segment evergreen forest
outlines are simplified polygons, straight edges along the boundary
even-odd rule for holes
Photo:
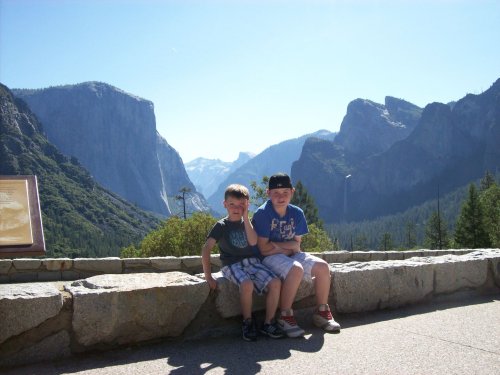
[[[455,235],[457,223],[462,216],[463,207],[469,204],[471,187],[476,190],[478,197],[482,197],[482,207],[485,207],[485,213],[481,215],[485,218],[486,224],[479,219],[473,227],[484,227],[491,238],[491,242],[485,242],[483,247],[499,247],[498,237],[500,233],[499,223],[500,219],[500,198],[498,194],[500,175],[493,176],[488,171],[483,179],[462,187],[438,199],[439,192],[436,186],[436,199],[394,215],[390,215],[368,221],[333,224],[327,224],[325,227],[333,241],[338,244],[339,248],[346,250],[401,250],[425,248],[429,249],[466,247],[470,248],[472,244],[455,240]],[[432,232],[441,231],[441,243],[432,240]],[[471,231],[472,227],[467,229]]]

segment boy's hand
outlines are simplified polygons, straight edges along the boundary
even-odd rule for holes
[[[245,200],[241,207],[242,209],[242,215],[243,219],[244,219],[248,218],[249,210],[250,203],[249,200]]]
[[[208,283],[211,290],[215,290],[217,288],[217,284],[215,280],[211,276],[206,278],[207,283]]]

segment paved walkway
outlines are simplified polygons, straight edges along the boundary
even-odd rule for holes
[[[87,374],[91,375],[124,374],[266,374],[426,374],[500,374],[500,294],[484,296],[463,295],[453,300],[440,300],[390,311],[380,311],[367,314],[341,316],[337,318],[343,327],[341,334],[326,334],[311,325],[303,324],[307,332],[306,338],[274,340],[263,338],[252,344],[233,336],[215,339],[175,343],[165,341],[154,345],[85,355],[61,361],[30,366],[6,371],[3,375]]]

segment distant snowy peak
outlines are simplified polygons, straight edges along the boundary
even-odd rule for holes
[[[201,157],[193,160],[185,164],[186,171],[189,173],[201,173],[208,170],[213,171],[223,171],[228,170],[231,166],[232,162],[225,162],[219,159],[209,159]]]
[[[221,180],[224,180],[229,174],[254,157],[255,154],[248,152],[240,152],[238,159],[232,162],[226,162],[219,159],[209,159],[201,157],[193,160],[185,164],[186,172],[198,191],[202,192],[205,197],[209,196],[215,192]]]

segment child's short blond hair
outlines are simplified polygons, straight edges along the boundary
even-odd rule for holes
[[[224,194],[224,198],[226,201],[228,197],[233,197],[239,199],[250,199],[250,194],[248,188],[243,185],[239,184],[230,184],[226,189]]]

